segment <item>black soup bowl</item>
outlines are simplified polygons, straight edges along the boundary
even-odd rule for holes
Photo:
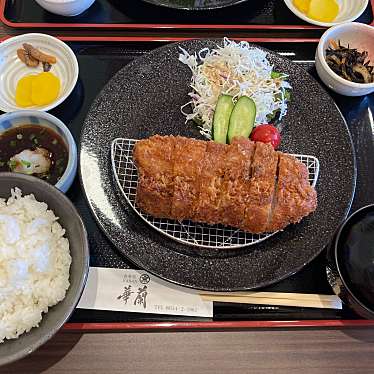
[[[368,319],[374,319],[374,203],[358,210],[349,217],[340,227],[329,246],[328,251],[328,279],[334,291],[344,303],[352,309],[359,315]]]

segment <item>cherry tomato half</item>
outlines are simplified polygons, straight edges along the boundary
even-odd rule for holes
[[[266,143],[268,143],[272,145],[275,150],[279,145],[281,141],[281,137],[279,132],[276,127],[266,124],[262,124],[264,125],[257,125],[252,132],[250,137],[252,141],[256,141]]]

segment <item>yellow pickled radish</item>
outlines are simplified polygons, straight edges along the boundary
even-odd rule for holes
[[[34,105],[31,99],[32,87],[32,83],[37,75],[29,75],[20,79],[17,84],[16,91],[15,99],[17,106],[22,107],[29,107]]]
[[[309,9],[310,3],[311,0],[293,0],[293,2],[296,8],[303,13],[307,13]]]
[[[339,12],[339,7],[338,3],[334,0],[311,0],[309,8],[307,12],[308,17],[318,21],[325,22],[333,22],[337,16]]]
[[[36,76],[36,77],[32,82],[32,91],[31,98],[32,102],[36,105],[47,105],[57,99],[60,89],[60,79],[50,72],[42,72]]]

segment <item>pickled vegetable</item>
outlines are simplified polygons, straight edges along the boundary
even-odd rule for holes
[[[60,81],[55,75],[50,72],[42,72],[36,76],[32,83],[32,91],[31,98],[32,102],[36,105],[47,105],[56,100],[58,96],[60,88]]]
[[[26,107],[48,105],[57,99],[60,89],[60,79],[50,72],[43,72],[36,75],[29,75],[22,78],[18,81],[15,99],[17,106],[22,107]]]
[[[336,18],[339,12],[339,6],[336,0],[293,0],[293,3],[297,9],[303,13],[308,17],[314,20],[322,22],[333,22]]]
[[[32,83],[36,76],[34,75],[29,75],[20,79],[17,85],[16,92],[16,102],[17,106],[22,107],[26,107],[33,106],[33,103],[31,99],[32,85]]]
[[[318,21],[325,22],[333,22],[337,16],[339,12],[339,6],[335,0],[311,0],[309,8],[307,15],[308,17]]]
[[[310,1],[312,0],[294,0],[294,3],[295,7],[303,13],[307,13],[309,9]]]

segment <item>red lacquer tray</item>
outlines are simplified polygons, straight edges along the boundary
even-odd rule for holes
[[[275,30],[305,30],[323,30],[323,27],[308,24],[294,16],[285,5],[282,0],[253,0],[231,7],[220,10],[191,12],[170,10],[166,8],[146,4],[140,1],[117,1],[117,6],[115,1],[103,0],[96,0],[95,4],[80,16],[72,17],[63,17],[54,15],[45,11],[34,1],[16,0],[1,0],[0,7],[0,19],[5,25],[15,28],[88,28],[136,31],[145,30],[158,30],[158,32],[169,32],[173,30]],[[370,0],[368,7],[358,21],[368,24],[374,25],[374,0]]]
[[[214,316],[212,320],[185,317],[88,310],[77,309],[63,329],[67,332],[134,331],[220,330],[269,328],[342,327],[374,326],[374,321],[363,320],[344,307],[342,311],[306,308],[262,307],[250,306],[242,304],[230,304],[214,303]],[[77,56],[80,67],[80,82],[67,101],[51,112],[67,124],[78,144],[82,123],[93,99],[109,79],[126,64],[138,56],[165,43],[188,39],[173,37],[126,37],[59,37],[69,44]],[[357,157],[358,177],[356,193],[353,210],[368,203],[368,197],[372,196],[374,187],[370,182],[374,177],[374,172],[367,161],[368,154],[373,154],[374,142],[371,136],[370,120],[367,116],[369,112],[362,105],[370,107],[374,100],[373,95],[365,100],[359,100],[332,95],[346,119],[352,133],[353,142],[360,145]],[[79,182],[77,180],[67,194],[79,211],[88,231],[91,253],[90,266],[129,268],[134,267],[117,252],[100,230],[92,216]],[[264,291],[319,293],[332,294],[331,289],[326,279],[325,262],[325,254],[323,254],[298,273],[275,285],[264,289]],[[247,41],[257,43],[291,58],[304,66],[314,76],[313,58],[318,39],[254,38],[243,38]]]

